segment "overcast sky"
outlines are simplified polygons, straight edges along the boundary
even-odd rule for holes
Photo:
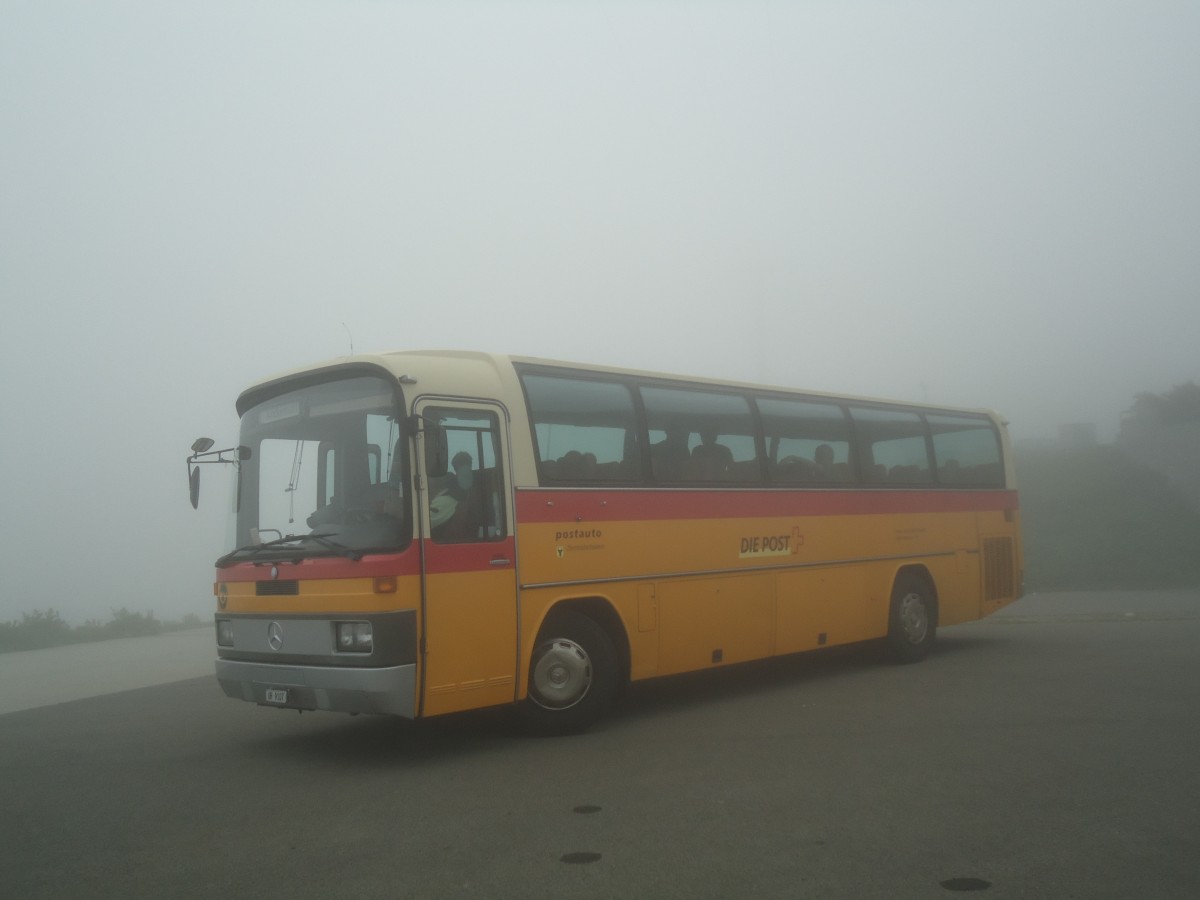
[[[1053,435],[1061,422],[1092,422],[1107,440],[1135,395],[1200,378],[1200,5],[1193,2],[543,2],[539,3],[0,0],[0,447],[7,511],[0,521],[0,620],[52,606],[74,623],[121,608],[210,615],[212,561],[223,544],[222,493],[208,484],[199,514],[187,504],[185,452],[198,434],[234,442],[236,393],[249,382],[276,371],[356,351],[457,346],[1001,410],[1018,439]]]

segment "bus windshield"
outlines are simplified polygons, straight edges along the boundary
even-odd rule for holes
[[[411,515],[405,489],[408,466],[398,392],[385,378],[358,376],[316,383],[274,395],[247,409],[242,417],[240,444],[250,450],[249,459],[240,462],[234,545],[220,564],[249,560],[339,555],[357,560],[365,552],[395,551],[411,540]]]

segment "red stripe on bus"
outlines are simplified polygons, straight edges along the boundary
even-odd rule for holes
[[[418,547],[415,542],[403,552],[396,554],[372,554],[357,562],[341,557],[308,558],[294,564],[286,561],[266,561],[240,563],[217,571],[217,583],[270,581],[272,565],[279,567],[278,580],[311,580],[420,575],[420,559]],[[498,541],[471,543],[441,543],[425,540],[427,570],[430,574],[455,572],[490,571],[515,566],[515,542],[511,537]]]
[[[739,518],[999,511],[1018,509],[1017,491],[895,490],[733,491],[645,490],[614,491],[524,490],[517,493],[516,505],[518,520],[522,523],[554,523],[581,517],[581,521],[683,520],[713,518]]]
[[[492,571],[515,567],[515,542],[511,537],[498,541],[471,543],[439,543],[432,541],[425,541],[426,564],[428,574],[458,573],[477,571]]]
[[[370,554],[357,561],[341,557],[317,557],[303,559],[295,563],[277,560],[263,560],[239,563],[217,570],[216,582],[221,583],[270,581],[272,566],[278,567],[278,580],[313,580],[418,575],[420,571],[420,559],[417,546],[414,542],[402,552],[394,554]]]
[[[524,524],[555,523],[566,521],[641,521],[1000,511],[1018,509],[1016,491],[895,490],[743,491],[640,490],[613,491],[593,490],[584,491],[531,489],[516,492],[517,521]],[[357,562],[341,557],[306,558],[298,562],[262,560],[237,564],[217,570],[217,583],[269,581],[272,567],[277,565],[279,580],[309,580],[418,575],[420,571],[419,547],[415,542],[398,554],[369,554]],[[501,541],[450,544],[425,541],[428,573],[494,570],[515,562],[515,546],[511,537]]]

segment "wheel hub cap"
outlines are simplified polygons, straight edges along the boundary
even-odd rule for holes
[[[589,692],[592,676],[590,657],[580,645],[566,639],[556,639],[541,646],[532,670],[531,697],[539,705],[549,709],[566,709],[578,703]]]

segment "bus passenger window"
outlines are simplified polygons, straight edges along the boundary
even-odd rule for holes
[[[931,430],[939,484],[996,487],[1004,485],[1004,474],[998,435],[989,418],[970,416],[926,415]]]
[[[645,408],[651,451],[651,469],[654,480],[661,483],[720,482],[759,482],[759,458],[754,419],[747,399],[743,395],[643,385],[640,390]]]
[[[777,398],[758,398],[757,403],[763,420],[770,461],[770,480],[777,484],[800,484],[827,485],[846,484],[855,481],[851,455],[849,424],[841,407],[833,404]]]
[[[597,482],[632,481],[640,478],[641,471],[635,410],[630,389],[621,383],[529,373],[522,376],[531,414],[540,477],[547,482],[590,484]]]
[[[906,486],[932,484],[933,476],[926,438],[926,425],[919,414],[906,410],[882,408],[851,408],[851,414],[856,426],[867,463],[867,479],[869,483]]]

